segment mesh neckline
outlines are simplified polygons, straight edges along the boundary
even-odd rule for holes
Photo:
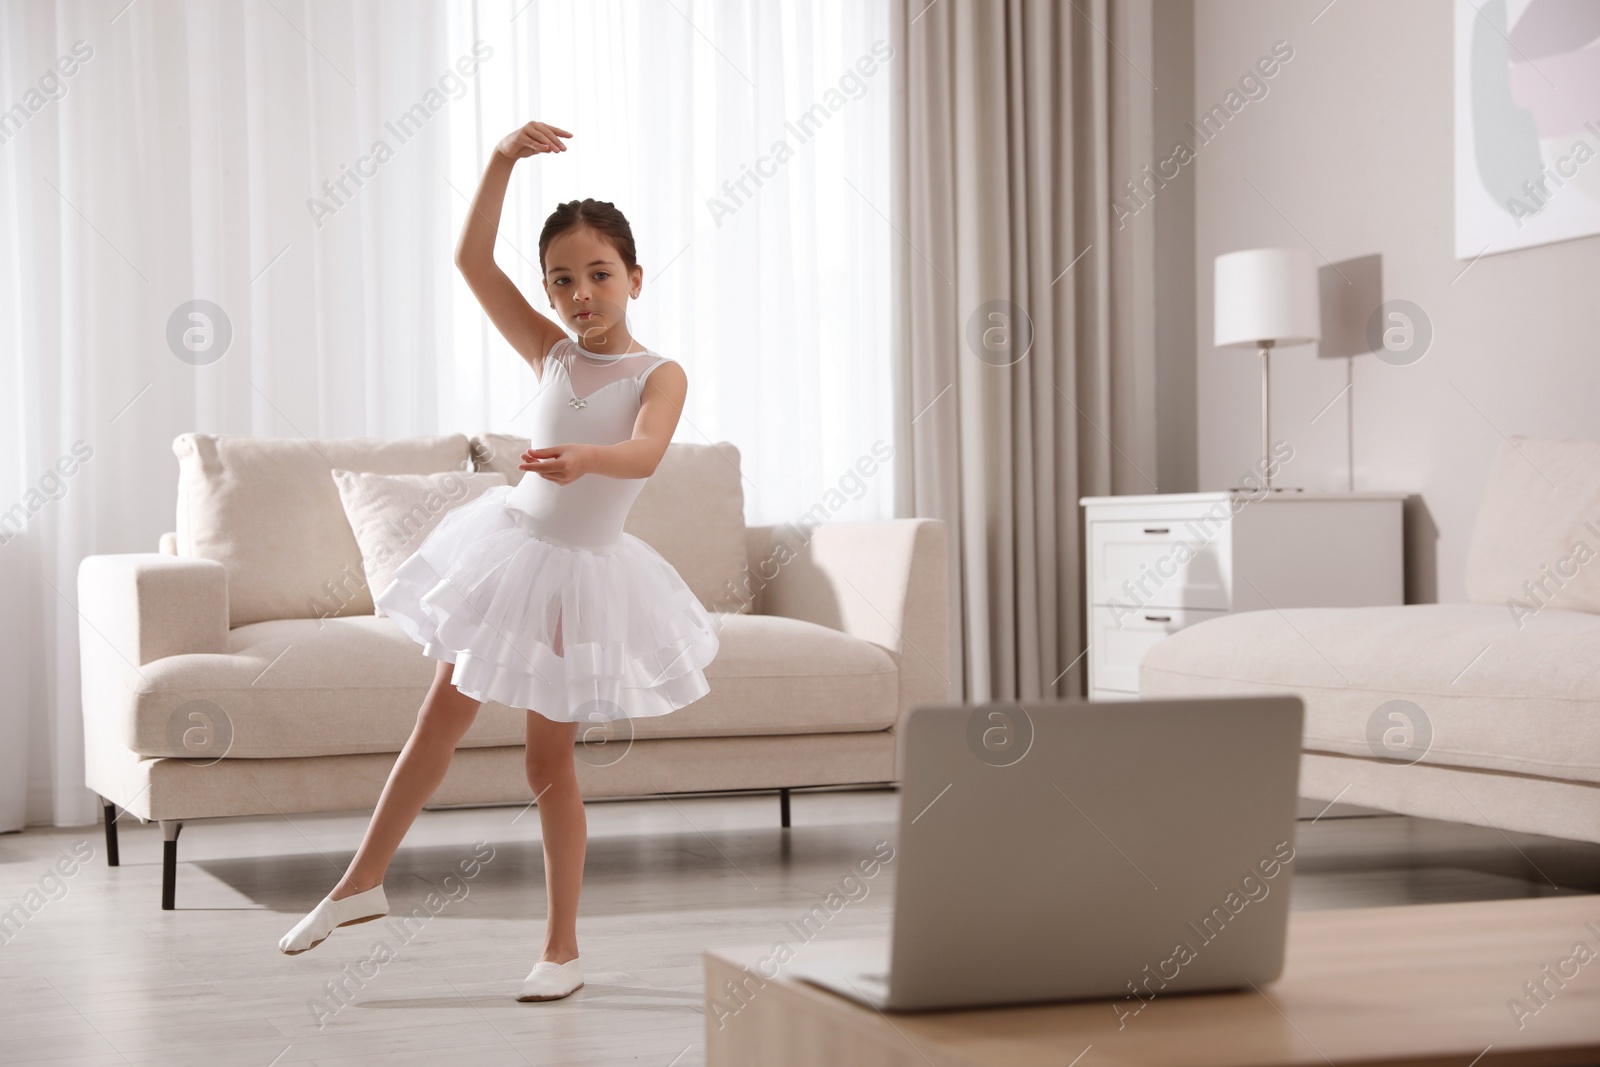
[[[577,352],[584,357],[600,362],[609,363],[631,355],[644,355],[650,352],[647,346],[636,352],[627,352],[614,355],[608,355],[591,352],[582,346],[581,342],[574,340],[573,344]]]
[[[584,400],[596,395],[602,389],[625,380],[641,381],[640,373],[648,374],[649,370],[663,361],[662,357],[646,347],[643,351],[622,353],[613,357],[589,352],[573,338],[567,337],[568,345],[556,362],[561,368],[570,394],[569,401],[574,408],[582,408]]]

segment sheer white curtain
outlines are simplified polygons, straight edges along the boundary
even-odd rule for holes
[[[630,327],[643,342],[686,365],[691,383],[678,440],[734,442],[742,451],[748,521],[789,520],[821,504],[830,518],[890,516],[894,491],[887,466],[865,479],[853,468],[878,440],[892,445],[888,305],[892,231],[888,225],[890,48],[886,2],[759,3],[689,2],[555,4],[522,0],[482,0],[455,8],[450,30],[452,56],[480,37],[496,50],[480,76],[472,124],[456,125],[449,159],[452,217],[459,221],[494,141],[531,117],[571,130],[570,152],[519,162],[502,217],[501,263],[541,310],[549,310],[539,284],[538,234],[557,202],[588,197],[614,202],[631,220],[645,277],[641,298],[630,305]],[[440,368],[446,415],[511,429],[535,382],[487,324],[464,285],[456,287],[454,366]]]
[[[108,1],[8,5],[0,38],[0,603],[0,829],[93,821],[92,799],[82,787],[75,570],[88,553],[148,551],[173,523],[176,466],[169,443],[184,430],[275,436],[379,436],[517,429],[532,375],[488,325],[451,265],[454,240],[488,151],[515,124],[538,117],[575,132],[568,155],[519,163],[504,215],[501,263],[541,308],[536,235],[557,201],[590,196],[615,202],[632,220],[646,284],[629,317],[638,338],[688,368],[691,389],[678,440],[735,442],[743,453],[748,521],[889,516],[894,492],[888,464],[865,476],[875,441],[893,442],[889,373],[889,96],[887,4],[698,2],[426,3],[273,0],[181,5]],[[225,353],[176,355],[168,330],[195,299],[215,303],[232,334]]]

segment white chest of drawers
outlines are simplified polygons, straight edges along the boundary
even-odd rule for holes
[[[1136,699],[1139,662],[1150,646],[1183,627],[1230,612],[1293,607],[1403,604],[1402,493],[1262,493],[1239,491],[1081,498],[1085,511],[1087,651],[1089,698],[1097,700]]]

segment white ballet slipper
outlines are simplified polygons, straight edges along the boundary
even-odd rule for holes
[[[278,942],[278,946],[284,954],[295,955],[313,948],[327,938],[335,928],[361,923],[380,918],[388,914],[389,907],[381,884],[372,888],[338,900],[326,897]]]
[[[521,991],[516,999],[523,1002],[559,999],[569,995],[584,984],[579,957],[563,963],[539,960],[523,982]]]

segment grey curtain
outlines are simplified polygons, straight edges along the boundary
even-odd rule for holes
[[[1153,239],[1150,226],[1118,225],[1113,192],[1147,163],[1153,95],[1150,0],[894,0],[894,166],[896,253],[897,514],[943,518],[949,529],[953,700],[1032,699],[1081,694],[1085,674],[1080,496],[1156,491],[1154,417]]]

